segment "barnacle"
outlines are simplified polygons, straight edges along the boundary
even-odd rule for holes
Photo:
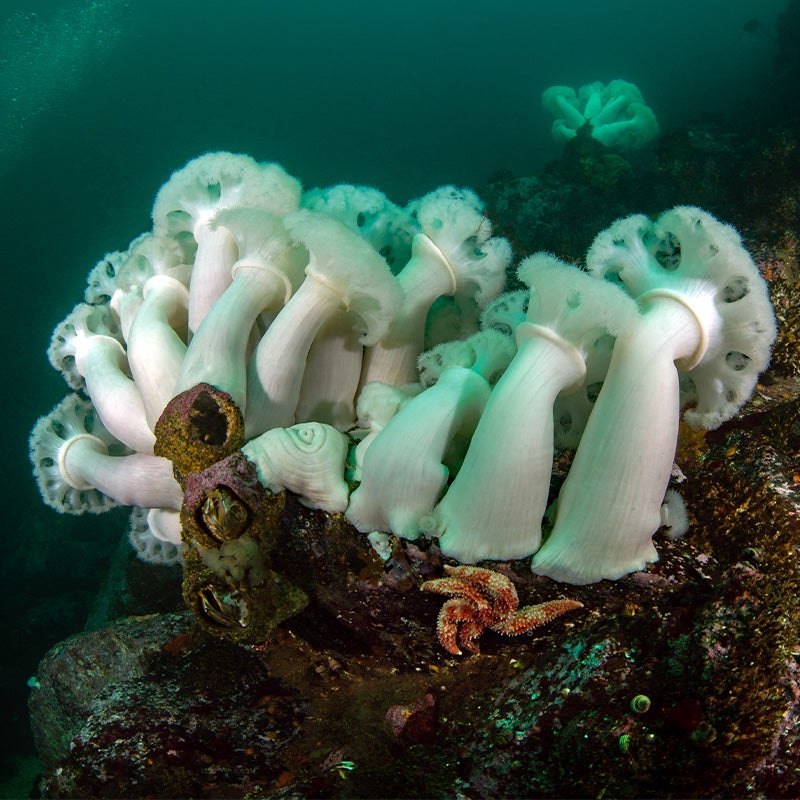
[[[259,541],[266,552],[271,545],[277,528],[277,519],[285,501],[284,494],[273,494],[259,482],[256,467],[238,450],[232,455],[211,465],[204,470],[190,473],[185,480],[184,502],[181,514],[184,541],[197,543],[203,548],[213,548],[246,534]]]
[[[197,593],[198,608],[208,624],[217,625],[224,629],[245,628],[250,616],[246,599],[240,591],[223,591],[219,587],[209,584],[200,588]]]
[[[221,542],[238,538],[247,528],[251,517],[248,507],[232,490],[224,486],[213,487],[206,497],[200,509],[200,523],[214,540]]]
[[[167,404],[155,425],[155,453],[170,459],[179,475],[185,476],[191,473],[200,471],[236,451],[244,444],[244,420],[241,412],[229,395],[208,384],[201,383],[177,395]]]
[[[267,568],[265,554],[260,551],[258,543],[245,535],[236,541],[223,543],[219,550],[206,550],[202,552],[196,546],[187,550],[184,560],[183,596],[186,603],[203,629],[212,635],[242,644],[259,644],[268,638],[277,625],[304,608],[308,601],[306,594],[283,576]],[[230,556],[231,549],[239,548],[238,561]]]

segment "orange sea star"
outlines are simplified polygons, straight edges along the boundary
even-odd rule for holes
[[[461,647],[472,653],[479,653],[478,638],[486,628],[507,635],[519,635],[542,625],[568,611],[581,608],[583,603],[568,599],[559,599],[520,608],[517,592],[509,578],[497,572],[482,568],[463,565],[456,566],[444,565],[446,577],[426,581],[421,586],[422,590],[446,595],[450,597],[441,608],[437,621],[437,634],[442,645],[448,652],[457,655],[462,654]]]

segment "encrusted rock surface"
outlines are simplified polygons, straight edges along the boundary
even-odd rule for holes
[[[238,782],[244,778],[248,787],[275,782],[281,771],[281,761],[274,757],[297,735],[309,703],[264,670],[257,656],[211,637],[195,642],[193,617],[183,614],[128,619],[104,629],[68,641],[55,648],[42,663],[38,676],[42,684],[30,700],[38,745],[48,777],[47,795],[77,797],[216,796],[235,794]]]

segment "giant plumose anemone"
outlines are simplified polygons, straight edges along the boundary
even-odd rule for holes
[[[133,506],[131,541],[144,559],[161,564],[184,559],[186,599],[208,631],[240,641],[259,636],[305,605],[305,596],[269,567],[275,520],[287,491],[328,514],[345,513],[354,537],[381,532],[408,539],[438,538],[443,555],[466,563],[533,557],[533,571],[570,584],[616,579],[658,558],[652,539],[662,520],[682,406],[688,424],[712,429],[731,417],[748,398],[767,363],[776,328],[766,286],[734,230],[697,207],[677,207],[653,221],[639,214],[621,219],[597,236],[583,269],[541,252],[521,262],[518,276],[528,288],[502,295],[512,262],[511,244],[494,235],[482,202],[472,190],[445,185],[400,208],[375,188],[344,185],[306,190],[280,166],[220,151],[201,156],[174,173],[155,197],[152,230],[135,239],[127,251],[109,254],[90,272],[84,301],[54,330],[49,356],[73,390],[30,434],[31,461],[45,503],[65,513],[99,512],[118,504]],[[554,446],[577,446],[575,459],[557,500],[553,532],[542,542]],[[597,87],[585,104],[596,124],[609,122],[628,100],[607,99]],[[562,93],[550,93],[558,108],[576,109]]]

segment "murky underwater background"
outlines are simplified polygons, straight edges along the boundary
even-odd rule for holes
[[[0,5],[0,161],[5,384],[3,396],[3,592],[4,650],[0,703],[10,717],[0,729],[0,781],[13,771],[16,757],[32,752],[25,713],[26,680],[49,645],[81,629],[126,521],[126,513],[95,519],[60,517],[42,505],[30,475],[25,443],[33,422],[63,396],[66,388],[45,355],[51,330],[81,298],[86,273],[108,250],[125,249],[132,238],[147,229],[153,196],[172,171],[206,150],[226,149],[280,162],[307,187],[339,182],[372,184],[401,204],[444,182],[479,186],[498,168],[531,175],[561,150],[550,138],[551,117],[539,106],[540,91],[554,83],[572,85],[623,78],[637,84],[665,130],[704,115],[771,117],[798,94],[783,93],[775,82],[773,23],[789,0],[681,0],[659,5],[633,0],[546,2],[542,0],[498,0],[492,6],[473,0],[364,0],[272,2],[268,0],[97,0],[93,2],[6,2]]]

